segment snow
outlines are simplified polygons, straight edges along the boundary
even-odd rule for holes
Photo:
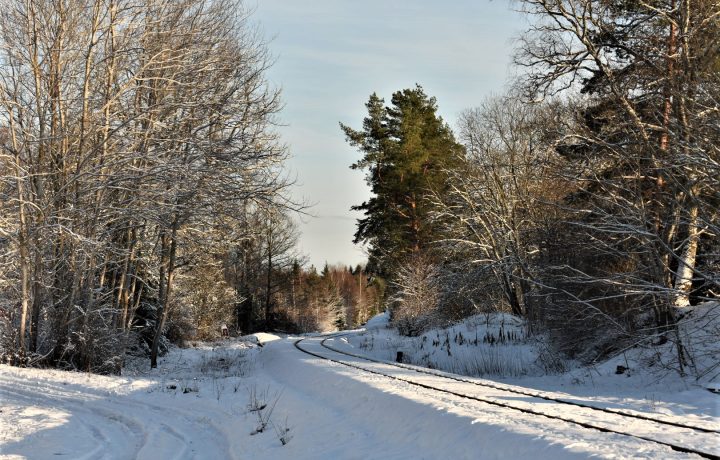
[[[281,339],[281,336],[274,334],[260,332],[241,337],[239,339],[255,344],[264,345],[265,343],[270,342]]]
[[[365,324],[365,329],[368,330],[385,328],[389,325],[390,317],[389,313],[387,311],[374,316]]]
[[[397,351],[404,351],[404,362],[466,375],[479,376],[486,374],[520,376],[531,374],[541,375],[545,373],[543,367],[534,363],[538,360],[538,354],[532,343],[525,340],[524,326],[509,314],[477,315],[463,322],[443,329],[431,330],[418,337],[401,337],[389,326],[387,314],[382,314],[370,319],[364,333],[352,335],[352,346],[379,359],[395,360]]]
[[[158,369],[149,370],[146,361],[131,361],[121,377],[0,366],[0,459],[72,458],[77,459],[239,458],[282,459],[533,458],[537,460],[576,458],[699,458],[632,437],[586,429],[571,423],[532,415],[462,397],[412,385],[402,379],[443,386],[459,393],[605,426],[653,436],[661,429],[641,419],[619,424],[617,416],[503,392],[503,386],[528,391],[542,391],[555,397],[627,410],[720,430],[718,395],[678,379],[665,388],[661,382],[641,389],[634,386],[642,381],[640,371],[626,375],[610,374],[613,363],[598,367],[587,379],[578,371],[551,377],[535,374],[531,364],[527,374],[494,378],[495,389],[472,384],[480,378],[463,377],[466,383],[337,354],[320,345],[327,336],[290,337],[258,333],[250,337],[172,350],[162,358]],[[376,343],[399,339],[386,327],[387,316],[370,320],[369,330],[327,340],[328,345],[361,353],[387,353],[391,348],[360,349],[359,345],[372,333]],[[681,442],[720,455],[716,434],[696,434],[680,428],[663,426],[661,436],[669,442]],[[393,377],[385,377],[301,353],[293,344],[302,338],[300,346],[312,352]],[[269,421],[265,430],[255,434],[262,419]],[[532,348],[531,344],[519,342],[517,346]],[[474,327],[460,324],[457,331]],[[263,411],[252,410],[265,404]]]
[[[334,348],[391,362],[395,361],[397,349],[404,351],[404,362],[472,377],[486,377],[498,382],[553,392],[567,400],[582,400],[601,407],[630,409],[638,412],[674,416],[700,422],[717,421],[720,414],[720,397],[711,390],[720,387],[720,309],[720,303],[709,302],[698,306],[684,309],[680,330],[686,347],[693,351],[693,375],[681,378],[675,368],[676,352],[672,343],[659,347],[636,347],[594,366],[589,367],[566,361],[558,363],[558,372],[548,368],[547,346],[540,340],[525,337],[523,324],[509,314],[478,315],[450,327],[429,331],[419,337],[402,337],[386,323],[384,314],[378,321],[385,326],[362,330],[329,342]],[[489,343],[484,337],[497,339],[501,335],[507,338],[504,342]],[[619,365],[628,368],[623,374],[616,374]]]

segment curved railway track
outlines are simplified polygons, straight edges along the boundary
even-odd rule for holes
[[[625,423],[634,419],[657,425],[659,433],[663,433],[662,429],[671,427],[685,430],[689,433],[705,436],[717,436],[720,432],[716,429],[686,424],[609,408],[599,407],[558,398],[538,392],[527,391],[463,378],[420,368],[376,359],[336,349],[326,344],[327,340],[337,338],[347,334],[333,334],[320,341],[320,345],[325,349],[340,355],[340,358],[327,356],[301,347],[302,338],[293,343],[298,350],[311,356],[384,377],[419,387],[528,414],[558,420],[585,428],[634,438],[668,447],[678,452],[693,454],[709,459],[720,460],[720,452],[709,452],[676,442],[668,442],[651,436],[631,433],[620,429],[582,420],[577,420],[566,416],[544,412],[533,407],[524,407],[496,399],[448,389],[436,384],[429,384],[401,376],[389,374],[341,359],[343,355],[368,362],[397,368],[431,376],[440,379],[489,388],[496,391],[538,399],[542,401],[577,407],[583,410],[602,412],[618,419],[612,426],[624,426]]]

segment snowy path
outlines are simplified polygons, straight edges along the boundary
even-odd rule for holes
[[[518,458],[549,459],[580,458],[701,458],[660,445],[621,435],[590,430],[571,423],[536,416],[425,388],[301,353],[294,345],[296,339],[290,338],[268,342],[256,356],[255,369],[247,376],[211,377],[196,364],[209,358],[238,352],[233,348],[175,350],[161,364],[161,370],[139,377],[105,377],[74,373],[20,369],[0,365],[0,458],[163,459],[222,459],[226,458],[279,459],[411,459],[467,458],[472,459]],[[510,396],[462,382],[451,382],[453,392],[475,394],[582,419],[592,416],[594,423],[618,424],[609,414],[581,412],[546,401],[536,402],[519,395]],[[292,439],[283,447],[272,429],[250,436],[257,424],[255,414],[247,411],[248,388],[266,389],[269,395],[280,395],[271,419],[276,426],[289,426]],[[667,428],[667,438],[720,453],[712,433],[705,437],[676,428]],[[434,385],[435,377],[356,359],[354,364],[405,378],[419,378]],[[302,347],[325,357],[335,353],[322,347],[320,337],[303,340]],[[636,420],[621,428],[639,432],[656,430],[645,421]],[[198,390],[187,394],[168,390],[172,386],[194,386]],[[332,358],[350,362],[352,357],[335,354]]]

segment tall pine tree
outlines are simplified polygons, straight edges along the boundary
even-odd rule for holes
[[[367,104],[368,116],[364,118],[362,130],[355,130],[345,125],[340,125],[349,143],[363,153],[363,157],[350,167],[367,172],[366,180],[373,194],[369,200],[351,209],[363,211],[366,216],[359,220],[354,242],[369,244],[370,258],[368,268],[371,272],[389,279],[403,259],[412,254],[423,252],[437,238],[439,230],[429,218],[430,206],[427,198],[430,193],[443,193],[446,187],[446,170],[456,164],[464,155],[464,148],[457,143],[450,128],[437,113],[436,98],[428,97],[418,84],[415,88],[394,92],[390,106],[384,106],[384,100],[375,94],[371,95]]]

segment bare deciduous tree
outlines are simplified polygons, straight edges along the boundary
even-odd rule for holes
[[[229,235],[247,223],[246,205],[274,203],[288,184],[281,171],[286,152],[273,130],[275,113],[281,108],[277,92],[268,85],[263,74],[271,63],[265,46],[240,0],[147,0],[85,0],[74,2],[4,0],[0,17],[0,122],[2,126],[2,174],[3,264],[17,284],[0,292],[9,312],[17,343],[8,355],[23,362],[27,353],[51,363],[101,371],[117,371],[128,339],[137,329],[151,344],[153,367],[156,363],[164,325],[176,300],[173,291],[178,268],[188,268],[195,253],[214,238],[197,237],[198,232]],[[152,328],[139,327],[141,319]]]

